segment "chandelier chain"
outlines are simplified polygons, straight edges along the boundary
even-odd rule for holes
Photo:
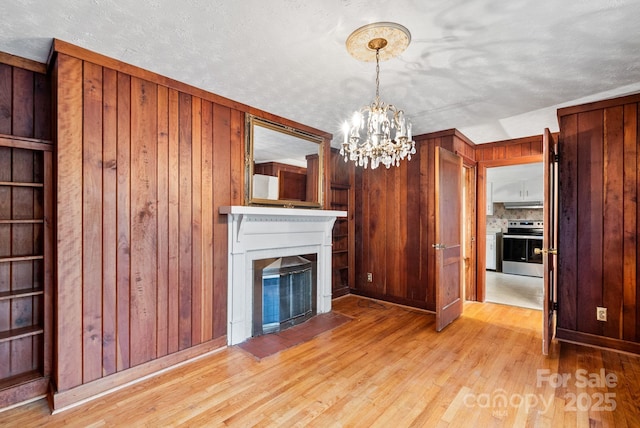
[[[379,54],[380,48],[376,49],[376,101],[379,100],[379,70],[380,72],[379,63]]]

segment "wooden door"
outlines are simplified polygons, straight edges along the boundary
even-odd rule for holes
[[[462,163],[461,157],[442,148],[438,147],[436,151],[435,161],[436,191],[436,231],[434,248],[436,256],[436,330],[440,331],[461,315],[463,309],[462,278]]]
[[[543,140],[544,178],[544,206],[543,210],[544,226],[543,247],[541,251],[543,253],[544,281],[543,324],[543,338],[542,343],[544,355],[548,355],[552,339],[555,331],[554,324],[556,285],[555,267],[556,263],[556,239],[557,207],[556,190],[557,182],[555,157],[556,145],[549,129],[545,129]]]

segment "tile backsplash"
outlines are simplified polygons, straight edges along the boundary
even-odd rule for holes
[[[497,230],[501,230],[502,232],[506,232],[508,227],[508,221],[521,219],[532,220],[536,220],[540,221],[543,220],[543,209],[505,209],[504,204],[502,203],[493,203],[493,215],[486,215],[486,231]]]

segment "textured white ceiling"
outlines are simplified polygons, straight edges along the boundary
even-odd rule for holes
[[[381,99],[404,109],[414,124],[414,135],[456,127],[476,143],[540,134],[545,126],[557,131],[556,108],[640,91],[640,0],[393,0],[268,0],[4,0],[0,12],[0,51],[45,62],[54,37],[336,135],[335,140],[340,141],[340,124],[353,110],[371,102],[374,96],[375,65],[356,61],[347,53],[344,43],[349,34],[359,26],[378,21],[394,21],[410,29],[413,41],[400,57],[381,63]]]

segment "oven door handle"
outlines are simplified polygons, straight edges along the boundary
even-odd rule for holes
[[[503,234],[503,239],[511,238],[520,239],[527,239],[542,240],[543,238],[542,236],[536,235],[509,235],[505,234],[504,236]]]
[[[543,254],[548,254],[557,255],[557,249],[553,248],[548,249],[544,248],[535,248],[534,250],[534,254],[538,255]]]

